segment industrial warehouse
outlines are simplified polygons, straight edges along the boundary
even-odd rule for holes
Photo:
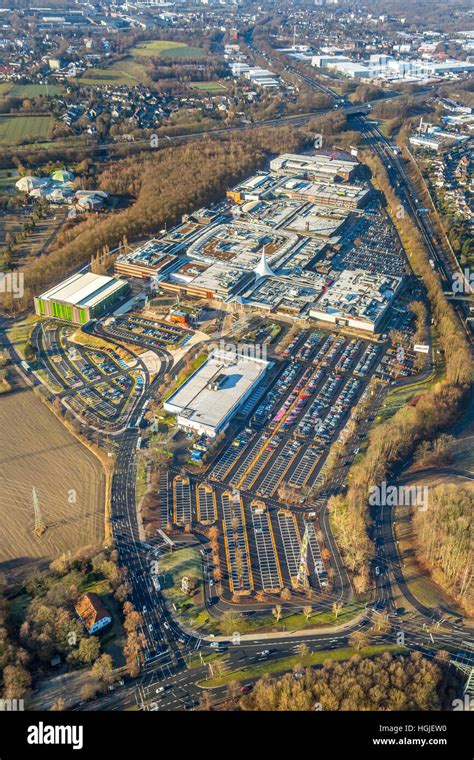
[[[272,363],[261,358],[242,355],[228,351],[217,349],[208,358],[205,363],[190,376],[183,385],[164,402],[164,409],[176,415],[178,425],[183,428],[195,430],[202,434],[214,437],[226,429],[231,419],[251,393]]]
[[[35,311],[38,316],[52,317],[83,325],[92,319],[103,315],[114,306],[121,302],[129,292],[130,287],[127,281],[114,278],[103,275],[97,275],[89,272],[84,274],[78,273],[34,299]]]

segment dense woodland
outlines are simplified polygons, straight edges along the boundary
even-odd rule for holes
[[[418,554],[418,558],[429,571],[434,579],[460,602],[469,614],[474,615],[473,555],[474,539],[474,492],[472,488],[451,484],[438,486],[430,491],[429,509],[425,512],[416,511],[414,515],[414,524]]]
[[[357,655],[344,662],[326,661],[321,668],[300,670],[303,677],[295,679],[294,674],[288,674],[276,680],[266,676],[259,680],[252,692],[240,698],[240,709],[247,711],[297,711],[320,710],[326,711],[397,710],[434,710],[447,709],[456,693],[446,682],[442,665],[426,659],[419,653],[412,653],[407,657],[394,657],[388,653],[371,659],[365,659]]]

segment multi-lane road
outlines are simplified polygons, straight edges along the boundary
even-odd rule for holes
[[[453,275],[463,275],[459,263],[445,247],[434,229],[429,213],[419,211],[423,206],[422,199],[417,197],[417,191],[404,166],[403,160],[375,123],[367,118],[368,108],[359,107],[357,111],[341,103],[341,96],[328,85],[301,72],[290,63],[285,67],[303,81],[310,88],[321,92],[331,98],[335,106],[348,115],[356,128],[364,134],[367,143],[382,161],[394,190],[421,235],[445,293],[451,293],[453,288]],[[470,316],[468,300],[452,300],[452,305],[459,319],[471,346],[473,345],[473,326]],[[247,41],[254,53],[262,55],[269,61],[280,62],[272,56],[257,48],[250,37]]]
[[[126,432],[119,436],[116,466],[112,489],[112,528],[120,563],[128,569],[133,589],[132,599],[136,609],[142,613],[146,661],[139,677],[88,705],[83,705],[79,709],[122,709],[135,704],[148,709],[188,709],[198,703],[206,676],[212,674],[212,664],[189,667],[189,658],[200,658],[199,652],[210,652],[211,639],[205,640],[180,628],[166,606],[162,594],[154,589],[151,579],[153,558],[140,536],[137,518],[135,486],[136,476],[136,450],[139,433],[137,425],[145,402],[153,396],[164,375],[170,370],[171,356],[163,350],[159,352],[161,363],[158,375],[145,391],[133,411]],[[295,654],[299,645],[304,643],[313,651],[336,649],[346,645],[351,632],[368,628],[382,610],[387,612],[392,623],[392,630],[373,641],[393,643],[399,630],[404,632],[406,646],[432,655],[438,648],[463,648],[464,633],[460,622],[435,620],[433,610],[424,608],[411,594],[404,579],[393,534],[391,509],[386,506],[376,525],[378,566],[384,570],[375,580],[373,609],[369,607],[360,617],[343,629],[295,634],[267,634],[241,637],[241,644],[228,644],[226,667],[231,670]],[[442,281],[448,288],[452,266],[438,245],[429,221],[418,213],[415,192],[401,163],[381,133],[360,114],[360,107],[347,106],[339,108],[352,116],[388,169],[390,178],[404,201],[427,244]],[[341,100],[331,89],[295,71],[307,84]],[[395,606],[400,607],[400,596],[406,598],[415,612],[400,617]],[[224,696],[225,687],[211,690],[214,697],[219,700]],[[295,126],[316,114],[290,119]],[[276,119],[264,124],[270,126],[281,124],[282,120]],[[463,319],[463,304],[456,308]]]
[[[121,438],[112,490],[112,527],[121,562],[128,568],[133,590],[132,598],[136,608],[143,614],[146,662],[139,677],[94,702],[78,709],[121,709],[138,704],[141,709],[161,710],[192,709],[199,702],[207,678],[213,675],[212,667],[200,660],[200,653],[211,653],[212,638],[202,638],[181,629],[170,613],[161,594],[151,584],[152,556],[139,535],[135,498],[136,465],[135,460],[138,429],[133,427],[142,412],[137,408],[128,431]],[[351,633],[369,628],[382,612],[387,613],[392,625],[391,630],[372,639],[373,643],[394,643],[401,630],[407,647],[432,655],[440,648],[463,649],[464,632],[458,621],[447,620],[438,628],[441,616],[419,604],[412,596],[404,580],[392,531],[392,513],[387,506],[377,521],[377,563],[384,571],[375,579],[374,600],[362,614],[346,627],[329,631],[250,635],[241,636],[240,644],[226,643],[226,668],[231,671],[297,654],[298,646],[305,643],[311,651],[331,650],[346,646]],[[158,376],[146,393],[142,403],[152,396],[163,375],[168,371],[171,359],[164,351],[161,355],[162,365]],[[415,612],[400,617],[400,597],[405,597]],[[225,686],[211,689],[212,700],[223,699],[227,691]]]
[[[105,699],[122,708],[134,698],[141,706],[150,709],[175,709],[190,708],[199,700],[204,680],[211,670],[208,665],[188,668],[187,659],[203,649],[209,651],[210,640],[205,641],[181,631],[165,606],[161,594],[153,590],[148,579],[147,555],[139,541],[135,507],[135,468],[134,461],[136,434],[132,429],[121,442],[113,491],[114,530],[122,561],[129,568],[134,590],[133,598],[138,610],[143,610],[148,660],[133,692],[130,687]],[[275,659],[293,654],[302,642],[314,651],[341,647],[346,644],[351,633],[369,626],[384,609],[392,624],[392,630],[379,638],[391,644],[401,630],[407,646],[432,655],[438,648],[463,649],[465,634],[460,621],[444,620],[432,610],[424,607],[412,596],[403,576],[392,526],[393,518],[390,507],[385,507],[376,522],[377,562],[382,571],[375,579],[374,606],[343,631],[301,633],[296,636],[281,634],[242,637],[240,645],[229,644],[227,667],[232,670],[261,661]],[[416,194],[401,163],[382,134],[362,116],[356,116],[358,126],[366,135],[368,142],[381,157],[398,192],[405,196],[406,204],[426,242],[441,277],[447,287],[452,268],[446,256],[435,243],[435,237],[429,222],[418,214]],[[415,612],[400,617],[400,598],[405,598]],[[222,698],[224,691],[223,687],[211,691],[216,699]],[[337,97],[330,89],[316,82],[315,87]],[[163,355],[162,375],[167,369],[169,357]]]

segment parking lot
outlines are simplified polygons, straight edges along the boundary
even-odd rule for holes
[[[253,535],[259,568],[259,575],[262,590],[268,593],[276,593],[280,591],[283,584],[278,555],[275,542],[271,520],[265,504],[255,500],[251,502],[250,507],[252,517]]]
[[[321,588],[327,584],[327,575],[322,558],[313,523],[311,522],[305,522],[305,528],[308,532],[309,540],[309,550],[315,575]]]
[[[296,587],[301,553],[301,539],[298,527],[296,516],[292,513],[285,510],[279,510],[277,516],[282,545],[289,578],[292,585]]]
[[[307,483],[311,475],[318,463],[321,453],[321,449],[319,449],[314,446],[307,447],[303,454],[299,459],[297,466],[293,470],[288,480],[289,485],[303,488]]]
[[[177,325],[162,321],[148,319],[138,316],[128,316],[110,317],[101,325],[103,332],[112,337],[149,348],[161,348],[183,346],[191,338],[192,332]]]
[[[173,483],[173,504],[174,522],[179,525],[186,525],[192,523],[191,485],[188,477],[180,476],[175,476]]]
[[[243,431],[238,434],[229,447],[225,448],[216,461],[212,469],[211,475],[211,479],[220,482],[225,478],[230,470],[254,436],[250,433]]]
[[[231,594],[236,590],[247,591],[253,577],[253,589],[270,593],[281,585],[296,588],[302,541],[306,526],[301,517],[292,513],[285,504],[285,487],[293,489],[294,504],[298,505],[298,491],[302,497],[311,487],[321,481],[327,454],[349,419],[351,410],[361,397],[369,379],[387,352],[386,344],[374,342],[366,338],[345,336],[328,331],[308,329],[299,333],[285,350],[277,368],[277,375],[268,392],[246,404],[239,416],[243,419],[240,427],[215,457],[205,476],[219,493],[227,488],[229,493],[216,499],[222,514],[223,537]],[[327,583],[328,564],[323,561],[313,525],[308,526],[308,554],[309,582],[314,591],[322,593]],[[212,497],[201,487],[196,492],[198,520],[204,513],[209,520],[212,513]],[[242,520],[238,509],[232,513],[232,493],[237,493],[248,519]],[[229,527],[228,520],[239,522],[238,546],[235,532]],[[236,570],[236,563],[245,565],[249,561],[249,572],[243,575]],[[216,524],[221,525],[221,514]]]
[[[205,525],[215,524],[219,529],[220,582],[225,596],[278,593],[285,587],[299,592],[305,584],[323,599],[330,584],[330,557],[322,553],[317,533],[319,500],[317,492],[308,498],[313,486],[323,483],[327,456],[332,444],[338,439],[350,418],[351,411],[362,397],[366,398],[370,377],[383,372],[392,383],[392,350],[385,338],[375,341],[367,337],[346,335],[326,329],[307,329],[299,332],[275,362],[275,369],[266,393],[254,393],[239,411],[236,428],[227,438],[203,474],[189,475],[196,480],[190,492],[182,488],[174,493],[175,522],[184,526],[190,517]],[[307,547],[305,580],[298,578],[303,544]],[[355,436],[344,464],[345,470],[360,448]],[[375,394],[375,405],[381,404],[387,385],[381,384]],[[393,325],[402,324],[404,318],[400,312]],[[342,484],[343,469],[333,479]]]
[[[127,420],[136,399],[143,389],[145,377],[141,371],[133,368],[137,363],[132,355],[128,363],[124,361],[113,347],[101,349],[75,343],[72,339],[77,328],[51,320],[40,325],[37,335],[38,363],[41,377],[53,392],[60,394],[62,401],[80,417],[82,421],[102,429],[112,431],[121,427]]]
[[[226,491],[221,494],[221,507],[223,522],[224,541],[230,591],[233,594],[248,594],[253,590],[254,586],[250,560],[246,523],[243,503],[238,493],[233,493]]]
[[[197,520],[203,524],[211,524],[217,520],[217,511],[216,494],[212,487],[203,483],[198,483],[196,486],[196,504]]]
[[[270,496],[274,495],[278,487],[297,456],[301,449],[301,445],[294,441],[286,441],[272,465],[267,470],[264,476],[259,483],[256,490],[259,495],[266,496]]]
[[[371,206],[364,210],[364,215],[358,218],[350,227],[343,239],[341,252],[336,255],[332,261],[332,266],[336,269],[354,269],[361,268],[371,272],[399,276],[403,274],[406,268],[403,251],[392,224],[378,207]]]
[[[211,480],[226,483],[254,496],[276,497],[281,484],[285,483],[302,489],[314,481],[331,445],[347,421],[350,411],[362,394],[368,377],[383,354],[384,348],[365,339],[351,338],[316,330],[309,330],[297,336],[284,352],[285,360],[281,366],[280,375],[269,391],[249,413],[246,427],[238,433],[216,460],[210,471]]]

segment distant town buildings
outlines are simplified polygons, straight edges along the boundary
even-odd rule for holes
[[[427,123],[420,119],[420,123],[415,132],[409,138],[409,143],[416,148],[421,148],[432,151],[439,152],[444,149],[449,145],[457,142],[461,142],[467,139],[467,136],[453,132],[444,131],[441,127]]]
[[[474,70],[474,62],[453,60],[435,61],[428,61],[421,58],[397,58],[384,54],[371,54],[368,58],[361,61],[355,61],[345,55],[314,55],[311,60],[312,65],[318,68],[325,69],[350,78],[392,81],[396,80],[425,81],[438,78],[445,75],[466,73]]]

